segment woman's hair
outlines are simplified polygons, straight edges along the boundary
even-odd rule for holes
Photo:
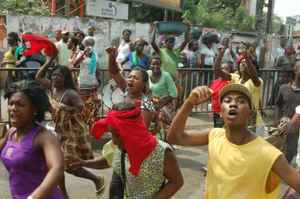
[[[142,75],[142,79],[144,83],[144,86],[143,93],[147,93],[148,91],[149,77],[147,71],[144,70],[144,68],[143,70],[141,66],[136,66],[131,70],[134,71],[139,71]]]
[[[37,110],[37,112],[35,116],[34,115],[34,120],[38,122],[42,122],[45,118],[45,113],[50,110],[51,105],[50,104],[48,96],[45,91],[37,82],[25,80],[25,81],[16,82],[11,84],[10,85],[6,90],[4,98],[8,99],[14,94],[18,92],[22,93],[28,98],[30,102]]]
[[[56,65],[54,69],[53,68],[53,72],[57,70],[63,75],[64,79],[64,87],[67,89],[72,89],[76,90],[76,87],[74,82],[73,79],[70,69],[68,67],[61,65]]]
[[[85,37],[85,33],[82,31],[80,30],[76,32],[75,35],[77,38],[81,36],[84,38]]]
[[[160,56],[156,55],[153,55],[150,59],[150,64],[152,61],[152,60],[156,59],[154,60],[159,60],[161,64],[161,60]]]
[[[79,38],[75,36],[73,36],[70,38],[70,42],[74,44],[75,46],[79,45]]]
[[[7,36],[11,38],[15,41],[20,41],[20,39],[18,35],[18,33],[14,32],[9,32]]]
[[[132,33],[133,32],[129,29],[125,29],[122,31],[122,35],[124,35],[125,32],[128,32],[130,36]]]

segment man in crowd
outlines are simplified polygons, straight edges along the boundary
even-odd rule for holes
[[[122,66],[122,62],[124,62],[131,52],[132,50],[132,45],[130,37],[132,33],[131,30],[127,29],[124,29],[122,33],[122,40],[118,48],[118,52],[116,60],[119,65],[120,68],[127,69],[131,69],[131,66],[129,62],[125,63]]]
[[[222,70],[221,65],[219,61],[215,63],[215,67],[214,69],[216,74],[218,74],[222,79],[231,81],[231,83],[243,84],[246,88],[250,91],[253,102],[254,107],[253,108],[254,112],[254,116],[252,121],[251,121],[250,125],[254,125],[256,133],[261,134],[263,134],[264,129],[263,124],[263,122],[261,114],[261,107],[262,89],[263,81],[258,77],[256,69],[251,60],[251,58],[249,52],[243,52],[240,56],[240,57],[237,64],[238,64],[238,74],[236,73],[227,73],[226,71]],[[218,56],[223,56],[225,51],[225,49],[220,49],[220,55]]]
[[[62,36],[62,37],[60,41],[56,43],[56,46],[58,51],[58,55],[57,60],[59,65],[61,65],[68,66],[69,64],[70,53],[71,53],[69,49],[68,48],[68,43],[67,45],[69,38],[69,32],[65,30],[61,32]]]
[[[185,38],[184,40],[178,49],[174,49],[176,40],[174,36],[172,35],[167,35],[164,42],[164,46],[163,48],[159,48],[155,41],[156,39],[156,26],[154,26],[153,35],[152,34],[151,44],[155,52],[160,56],[161,60],[162,69],[170,73],[173,78],[175,79],[177,75],[177,69],[178,65],[180,62],[180,52],[184,50],[185,47],[189,41],[189,36],[188,31],[189,33],[189,27],[185,34]]]
[[[279,121],[281,117],[286,117],[290,118],[294,115],[296,106],[298,106],[300,101],[300,62],[297,62],[295,66],[295,74],[294,81],[290,83],[285,84],[280,87],[277,97],[275,101],[275,106],[276,104],[275,111],[276,121]],[[287,139],[287,148],[286,157],[289,162],[293,161],[293,157],[297,154],[297,149],[299,133],[295,132],[293,133],[288,134]]]

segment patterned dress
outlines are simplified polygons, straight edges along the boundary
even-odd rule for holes
[[[65,163],[66,167],[72,160],[72,156],[86,160],[87,159],[92,159],[93,155],[91,145],[89,142],[89,133],[87,124],[83,120],[81,112],[77,112],[75,108],[62,103],[63,99],[65,95],[68,91],[67,89],[59,101],[55,100],[52,96],[51,103],[54,110],[53,116],[52,116],[55,123],[55,130],[59,137],[62,147],[64,155]]]
[[[165,181],[165,178],[163,174],[164,168],[164,162],[165,150],[171,147],[166,143],[159,140],[155,149],[148,158],[143,161],[140,172],[138,176],[133,176],[129,171],[130,164],[128,160],[128,155],[125,156],[126,187],[124,193],[124,198],[133,199],[152,199],[161,189]],[[122,177],[121,164],[121,151],[117,148],[114,154],[113,165],[113,169],[115,173]]]

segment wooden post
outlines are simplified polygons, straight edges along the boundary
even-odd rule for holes
[[[55,16],[56,14],[56,0],[52,0],[51,3],[51,16]]]
[[[85,1],[84,0],[80,0],[80,17],[84,17],[85,9]]]

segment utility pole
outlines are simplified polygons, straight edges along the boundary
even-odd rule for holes
[[[273,8],[274,0],[268,0],[268,7],[267,18],[266,29],[266,33],[269,34],[272,32],[272,24]]]
[[[168,10],[166,9],[164,9],[164,21],[167,21],[168,19]]]

